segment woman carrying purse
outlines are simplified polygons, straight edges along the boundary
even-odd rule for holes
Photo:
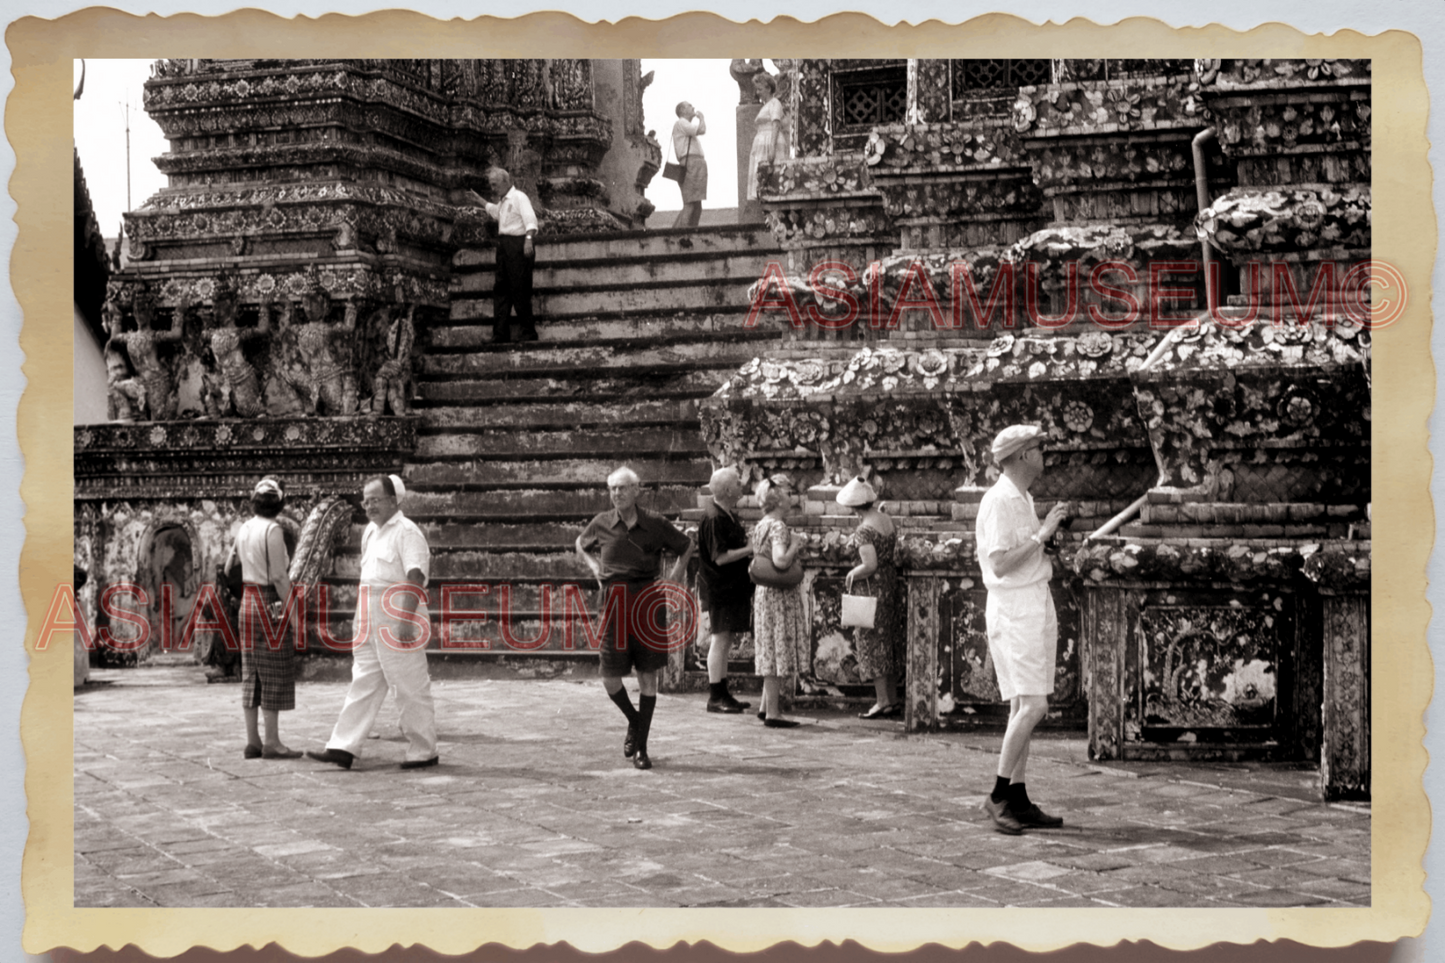
[[[808,647],[808,629],[804,614],[801,584],[785,587],[758,584],[753,599],[755,672],[763,678],[762,705],[759,717],[769,728],[790,728],[798,726],[799,722],[781,718],[779,704],[780,680],[783,676],[796,674],[806,663]],[[780,573],[792,567],[802,544],[785,521],[790,495],[787,478],[775,476],[759,483],[755,493],[764,514],[752,532],[751,543],[755,556],[767,555]]]
[[[860,478],[853,478],[836,496],[836,502],[861,517],[850,542],[859,552],[860,563],[848,572],[845,578],[845,591],[851,594],[855,585],[866,578],[868,591],[877,598],[872,628],[854,628],[855,653],[860,677],[874,684],[877,701],[870,709],[860,714],[860,719],[897,718],[903,710],[895,692],[903,664],[903,628],[896,562],[896,532],[891,518],[880,510],[875,490]]]

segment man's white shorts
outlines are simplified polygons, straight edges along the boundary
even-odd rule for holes
[[[1048,695],[1053,692],[1057,649],[1057,619],[1048,581],[1043,581],[1019,588],[988,590],[985,614],[989,649],[994,664],[1002,700],[1008,701],[1018,695]]]

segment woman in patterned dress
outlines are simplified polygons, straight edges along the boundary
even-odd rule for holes
[[[877,598],[873,629],[854,628],[855,653],[860,677],[874,684],[876,703],[859,717],[867,719],[898,717],[903,706],[895,694],[903,666],[903,618],[896,562],[896,532],[891,518],[880,510],[875,491],[860,477],[851,480],[835,497],[838,503],[860,516],[859,524],[849,542],[859,553],[860,563],[848,572],[845,579],[846,591],[851,592],[858,581],[868,579],[861,589]]]
[[[267,643],[261,620],[269,613],[274,623],[281,607],[280,600],[290,596],[289,565],[283,531],[275,519],[284,505],[284,492],[278,480],[269,475],[256,484],[251,497],[254,514],[238,530],[233,551],[240,558],[244,586],[239,623],[241,648],[243,708],[248,738],[244,758],[295,759],[303,754],[285,747],[278,735],[278,713],[295,707],[295,656],[289,633],[281,635],[281,644],[274,649]],[[263,740],[258,729],[257,708],[264,715],[265,736]]]
[[[805,620],[801,585],[785,588],[758,585],[753,599],[754,625],[755,672],[763,678],[762,708],[758,716],[770,728],[793,728],[800,723],[781,717],[779,705],[780,678],[798,673],[806,663],[808,628]],[[752,532],[751,543],[755,555],[767,553],[778,570],[789,569],[801,547],[801,542],[785,521],[790,493],[786,478],[775,476],[758,484],[756,495],[764,514]]]

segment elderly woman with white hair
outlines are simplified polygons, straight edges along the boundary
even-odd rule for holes
[[[763,680],[762,708],[758,715],[769,728],[791,728],[800,724],[781,717],[779,705],[781,677],[797,674],[806,663],[808,648],[808,628],[804,613],[801,585],[778,587],[758,585],[753,600],[755,671]],[[780,572],[792,567],[802,544],[785,520],[790,498],[790,483],[785,476],[774,476],[759,483],[755,494],[764,514],[755,527],[750,541],[754,554],[768,557]]]
[[[860,477],[854,477],[836,496],[836,502],[859,516],[859,524],[849,542],[859,553],[860,563],[846,574],[845,587],[850,594],[858,582],[868,580],[867,593],[877,599],[873,627],[854,629],[855,654],[860,678],[873,683],[876,695],[875,704],[859,716],[864,719],[893,718],[901,715],[902,706],[895,693],[903,665],[903,617],[896,563],[896,530],[890,517],[881,510],[875,490]]]

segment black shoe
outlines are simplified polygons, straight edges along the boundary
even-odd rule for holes
[[[766,718],[763,721],[765,726],[769,728],[793,728],[802,725],[798,722],[793,720]]]
[[[640,770],[648,770],[652,768],[652,763],[645,748],[639,748],[633,760],[634,767]]]
[[[636,736],[636,730],[634,726],[629,724],[623,745],[623,752],[624,756],[630,758],[634,756],[637,751]]]
[[[262,747],[247,744],[243,752],[244,759],[252,759],[261,758],[264,751]]]
[[[1014,817],[1023,827],[1061,827],[1064,822],[1063,818],[1047,814],[1036,805],[1031,802],[1025,807],[1016,807],[1010,802],[1010,809]]]
[[[539,334],[533,325],[529,324],[525,326],[513,326],[512,340],[516,342],[534,342],[539,340]]]
[[[758,719],[762,721],[766,722],[766,714],[765,710],[760,709],[756,714]]]
[[[319,752],[309,750],[304,754],[313,760],[335,764],[345,769],[350,769],[355,757],[350,753],[343,750],[329,748]]]
[[[498,324],[494,324],[494,330],[490,341],[495,344],[504,344],[511,342],[511,337],[507,325]]]
[[[261,753],[261,757],[268,760],[285,759],[298,759],[302,757],[303,753],[298,750],[274,750],[264,749]]]
[[[1020,835],[1023,831],[1022,825],[1013,813],[1007,800],[995,802],[991,796],[985,798],[983,806],[985,811],[991,818],[998,832],[1010,835]]]
[[[734,714],[741,713],[746,706],[735,701],[709,700],[706,708],[709,713],[723,713]]]
[[[891,718],[899,714],[902,708],[895,703],[888,706],[881,706],[876,704],[865,712],[859,714],[859,718],[866,719]]]
[[[732,711],[740,712],[745,710],[750,707],[750,703],[745,701],[739,701],[729,692],[727,692],[723,701],[732,706],[735,707]]]
[[[409,770],[418,769],[436,766],[439,764],[439,756],[434,756],[427,759],[419,760],[410,760],[404,761],[400,764],[399,768],[403,770]]]

